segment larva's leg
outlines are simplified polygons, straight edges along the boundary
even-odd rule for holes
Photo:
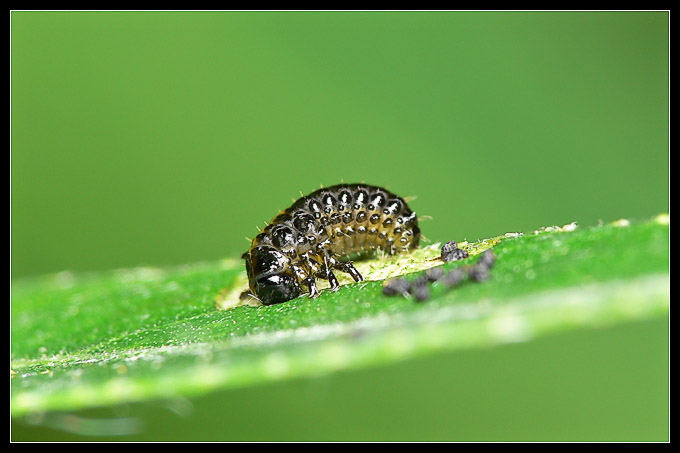
[[[331,269],[337,264],[337,262],[333,255],[327,251],[324,252],[322,270],[323,274],[322,278],[328,279],[332,291],[337,291],[340,285],[336,277],[333,273]]]
[[[310,293],[309,298],[314,298],[318,297],[319,293],[319,292],[316,286],[314,278],[310,276],[304,280],[304,283],[309,287],[309,291]]]
[[[306,262],[300,262],[291,266],[298,279],[301,283],[305,285],[309,288],[310,298],[314,298],[318,296],[319,292],[316,286],[314,276],[313,278],[313,273],[310,268],[310,264],[307,260]]]
[[[330,289],[333,291],[337,291],[340,285],[336,277],[332,272],[330,267],[325,263],[321,265],[319,265],[315,268],[319,269],[315,273],[311,274],[309,278],[311,279],[313,275],[318,278],[327,279],[330,284]]]
[[[329,288],[333,291],[337,291],[339,288],[339,283],[336,277],[330,269],[328,269],[327,272],[327,278],[329,281],[331,288]]]
[[[347,273],[357,282],[363,281],[364,279],[357,269],[353,266],[351,262],[338,262],[334,267],[339,270]]]

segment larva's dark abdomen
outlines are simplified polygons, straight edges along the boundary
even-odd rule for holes
[[[328,279],[333,290],[339,287],[333,272],[334,269],[349,273],[357,282],[363,278],[349,262],[339,260],[349,254],[369,250],[379,250],[389,254],[407,252],[418,246],[420,237],[416,214],[412,212],[402,198],[382,188],[363,184],[343,184],[321,189],[299,199],[290,207],[281,213],[253,240],[251,248],[244,256],[252,293],[266,304],[280,303],[298,296],[308,290],[312,298],[318,294],[314,278]]]

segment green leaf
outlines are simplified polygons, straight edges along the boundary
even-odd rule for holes
[[[370,260],[359,264],[368,281],[344,286],[337,292],[323,291],[319,298],[311,301],[306,296],[275,306],[241,306],[236,302],[245,282],[241,262],[231,259],[167,269],[140,268],[76,275],[67,272],[12,282],[11,296],[11,415],[18,416],[38,411],[67,410],[167,397],[201,395],[217,389],[244,386],[298,376],[313,376],[339,370],[372,366],[441,351],[529,341],[557,331],[582,329],[666,316],[669,308],[669,234],[668,215],[637,223],[623,221],[579,230],[574,224],[460,244],[472,255],[468,259],[443,265],[447,270],[472,263],[480,252],[492,246],[497,258],[489,280],[482,283],[467,281],[451,291],[435,283],[431,299],[423,304],[404,297],[383,296],[381,279],[438,265],[438,245],[424,247],[408,256]]]

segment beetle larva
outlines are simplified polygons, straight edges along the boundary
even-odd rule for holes
[[[391,254],[407,252],[417,247],[420,239],[420,231],[416,214],[412,212],[402,198],[382,188],[363,184],[342,184],[320,189],[299,199],[290,207],[277,215],[265,229],[253,239],[251,247],[244,255],[251,293],[267,305],[280,303],[297,297],[308,291],[311,298],[318,295],[315,279],[327,279],[333,292],[340,287],[333,270],[347,272],[356,282],[364,279],[347,258],[350,254],[373,250]]]

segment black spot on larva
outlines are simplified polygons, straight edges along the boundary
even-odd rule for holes
[[[314,228],[316,223],[314,217],[310,214],[304,211],[299,211],[301,212],[296,213],[293,220],[293,224],[296,229],[302,233],[306,233],[310,231]]]
[[[323,208],[320,202],[314,199],[313,199],[309,201],[308,205],[309,211],[313,214],[316,219],[318,219],[322,216],[323,210]]]
[[[254,242],[257,241],[258,244],[262,243],[266,244],[270,244],[271,243],[271,239],[268,234],[267,234],[263,232],[259,234],[255,237]]]
[[[390,200],[383,210],[383,214],[393,216],[398,214],[401,212],[402,206],[401,201],[394,199],[395,200]]]
[[[359,209],[364,206],[367,202],[369,196],[367,191],[362,189],[360,189],[355,192],[354,199],[355,204],[354,208]]]
[[[369,198],[369,210],[373,210],[378,209],[384,207],[387,201],[387,197],[384,193],[380,192],[377,192]]]
[[[410,210],[402,198],[379,187],[362,184],[342,184],[318,190],[297,200],[292,206],[281,213],[253,240],[250,250],[244,254],[252,293],[265,304],[279,303],[294,297],[303,292],[309,292],[312,297],[318,294],[314,278],[328,279],[333,290],[339,286],[333,271],[349,273],[357,281],[364,279],[349,261],[341,259],[358,252],[375,250],[390,254],[410,251],[418,246],[420,237],[416,214]],[[403,228],[394,228],[398,223]]]
[[[332,195],[330,193],[324,194],[321,199],[321,201],[325,213],[328,214],[332,213],[335,210],[336,206],[336,198]]]
[[[286,225],[280,225],[275,226],[272,230],[271,235],[271,241],[274,246],[280,248],[287,248],[294,245],[296,241],[296,236],[295,231],[293,228]]]
[[[349,205],[352,203],[353,199],[351,192],[347,190],[341,190],[338,196],[338,200],[344,205]]]
[[[417,225],[417,217],[415,213],[411,212],[410,214],[404,217],[402,217],[404,225],[407,226],[413,226],[414,230]]]

